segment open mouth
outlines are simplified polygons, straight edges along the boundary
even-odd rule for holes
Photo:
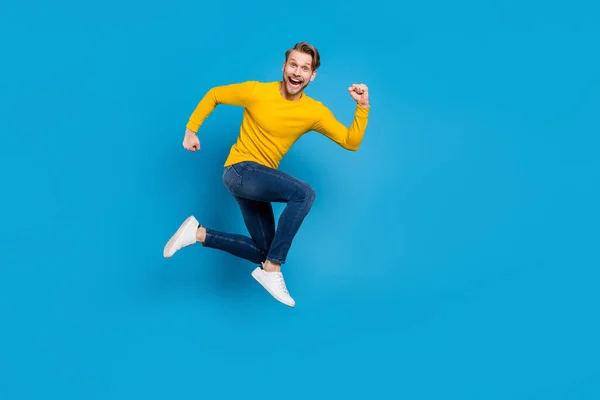
[[[289,76],[288,81],[292,87],[296,88],[301,86],[302,82],[302,81],[294,79],[290,77]]]

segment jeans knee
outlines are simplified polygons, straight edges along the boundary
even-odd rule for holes
[[[309,207],[313,207],[312,206],[316,198],[316,194],[315,190],[309,185],[308,184],[304,187],[305,197],[305,201]]]
[[[316,192],[311,186],[311,205],[315,202],[316,198]]]

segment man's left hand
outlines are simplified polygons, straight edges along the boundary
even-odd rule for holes
[[[365,84],[354,84],[348,88],[350,94],[353,99],[361,106],[365,108],[369,107],[368,88]]]

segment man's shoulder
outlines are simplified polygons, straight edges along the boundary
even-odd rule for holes
[[[274,88],[278,85],[278,82],[274,81],[247,80],[243,82],[242,81],[242,85],[248,88],[254,95],[259,97],[263,97],[268,95],[268,93],[273,92]]]
[[[308,95],[305,92],[305,99],[304,104],[309,106],[310,107],[316,112],[320,112],[327,111],[328,107],[324,104],[324,102],[313,97]]]

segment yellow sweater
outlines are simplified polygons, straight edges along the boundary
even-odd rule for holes
[[[357,104],[354,119],[349,129],[340,123],[326,106],[304,94],[298,101],[287,101],[279,92],[279,82],[267,82],[247,81],[247,82],[215,87],[208,91],[199,103],[190,117],[186,127],[196,132],[215,107],[220,104],[244,106],[244,115],[237,141],[231,148],[225,166],[244,161],[253,161],[272,168],[278,168],[280,161],[294,143],[304,134],[310,131],[319,132],[346,149],[356,151],[360,145],[367,125],[369,108],[365,108]]]

